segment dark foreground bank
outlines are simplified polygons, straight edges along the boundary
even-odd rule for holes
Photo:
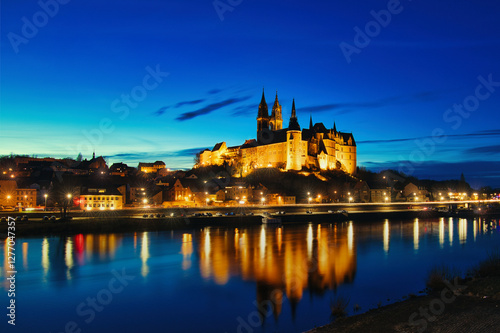
[[[354,332],[451,332],[500,332],[500,275],[475,278],[460,282],[456,280],[440,290],[424,296],[411,296],[406,300],[366,312],[366,313],[338,320],[331,324],[311,330],[309,333]]]

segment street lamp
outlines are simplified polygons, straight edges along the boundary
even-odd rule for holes
[[[349,197],[349,202],[352,203],[353,199],[352,197]]]
[[[265,201],[265,199],[263,196],[261,199],[262,204],[264,205]]]
[[[44,194],[45,202],[45,210],[47,210],[47,200],[48,194]]]

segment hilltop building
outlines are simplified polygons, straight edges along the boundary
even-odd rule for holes
[[[263,92],[257,115],[257,139],[247,140],[242,146],[227,147],[225,142],[217,143],[212,150],[201,151],[198,166],[221,165],[225,162],[236,167],[239,172],[244,175],[249,173],[252,169],[268,167],[276,167],[286,170],[302,170],[303,168],[311,170],[342,170],[350,174],[354,173],[356,169],[356,144],[352,133],[337,132],[335,123],[332,129],[327,129],[322,122],[313,125],[311,116],[309,128],[301,128],[296,115],[295,101],[293,100],[291,114],[287,128],[283,128],[282,108],[279,102],[277,93],[270,117],[268,110],[268,106]]]
[[[153,163],[139,163],[138,167],[139,171],[146,173],[155,173],[162,169],[165,169],[166,167],[165,163],[162,161],[157,161]]]

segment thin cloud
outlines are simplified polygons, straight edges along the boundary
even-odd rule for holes
[[[207,93],[212,95],[215,94],[219,93],[223,91],[222,89],[212,89],[207,92]]]
[[[247,116],[245,115],[256,113],[256,109],[257,109],[256,105],[243,105],[245,106],[240,106],[235,108],[232,113],[233,116]]]
[[[195,100],[179,102],[176,104],[175,104],[174,108],[178,108],[185,105],[195,105],[201,103],[205,101],[205,99],[197,99],[199,100]]]
[[[500,145],[491,145],[489,146],[485,146],[474,148],[468,149],[464,152],[467,154],[488,154],[486,155],[499,154],[500,152]]]
[[[232,98],[219,102],[208,105],[203,108],[194,111],[183,113],[175,119],[179,121],[184,121],[192,119],[199,116],[205,115],[224,107],[230,105],[241,102],[247,100],[251,98],[249,95],[245,97],[237,98]]]
[[[169,106],[165,106],[161,108],[154,112],[153,115],[158,116],[159,116],[163,115],[166,111],[167,110],[171,107]]]
[[[166,159],[176,157],[193,157],[198,153],[206,149],[209,149],[209,147],[200,147],[198,148],[191,148],[172,151],[166,151],[144,152],[120,153],[112,155],[104,156],[107,158],[140,161],[147,161],[159,159]]]
[[[462,138],[481,137],[496,136],[500,136],[500,130],[494,129],[496,130],[484,130],[472,133],[458,134],[445,135],[445,136],[455,138]],[[434,138],[431,136],[423,136],[419,137],[407,138],[385,139],[377,140],[372,140],[358,141],[358,144],[369,144],[390,143],[401,142],[417,140],[428,138]],[[491,147],[496,147],[494,146],[488,146]]]
[[[359,102],[336,103],[315,105],[299,108],[301,112],[305,112],[312,113],[330,111],[336,111],[336,114],[339,115],[357,111],[367,109],[371,109],[403,104],[407,104],[417,102],[428,102],[438,100],[444,91],[424,91],[408,96],[398,96],[390,97],[374,101]]]
[[[181,107],[185,105],[195,105],[201,103],[205,101],[205,99],[198,99],[196,100],[184,101],[176,103],[175,105],[171,106],[166,106],[162,107],[153,113],[154,116],[160,116],[164,114],[168,109],[173,108],[177,108]]]

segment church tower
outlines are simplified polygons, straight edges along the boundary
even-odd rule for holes
[[[270,120],[270,124],[271,130],[275,131],[276,130],[281,130],[283,121],[282,118],[282,108],[278,100],[278,94],[276,91],[276,96],[274,104],[272,110],[272,112]]]
[[[302,142],[302,132],[299,125],[296,114],[295,106],[295,102],[293,99],[292,111],[287,132],[287,159],[286,170],[301,170],[302,166],[301,159],[302,153],[307,154],[303,151]]]
[[[263,91],[262,98],[258,109],[257,124],[257,138],[259,138],[259,133],[264,130],[268,130],[269,128],[269,122],[268,107],[265,99],[264,90]]]

